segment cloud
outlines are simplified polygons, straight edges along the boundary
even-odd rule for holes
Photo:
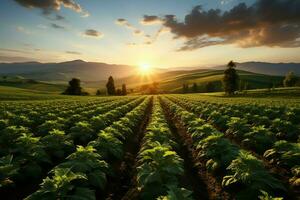
[[[80,52],[72,51],[65,51],[65,53],[70,54],[77,55],[81,55],[81,53]]]
[[[15,2],[16,2],[23,6],[27,8],[38,8],[42,10],[43,12],[43,14],[47,15],[53,12],[54,11],[58,11],[60,10],[62,6],[66,8],[70,9],[76,12],[81,13],[85,16],[88,15],[88,12],[84,11],[82,7],[77,3],[73,0],[15,0]]]
[[[118,25],[123,26],[130,30],[132,30],[134,35],[139,36],[143,36],[144,34],[145,33],[141,30],[135,27],[131,24],[125,19],[124,18],[120,18],[118,19],[114,22]]]
[[[245,3],[241,3],[233,7],[231,10],[223,12],[218,9],[211,9],[206,11],[200,6],[194,7],[190,13],[186,15],[183,22],[178,21],[175,15],[167,15],[162,18],[164,27],[171,29],[169,30],[176,36],[173,38],[183,38],[187,40],[179,50],[192,50],[212,45],[231,44],[235,44],[243,48],[260,46],[279,47],[300,47],[299,37],[300,39],[300,0],[258,0],[252,5],[248,7]]]
[[[57,29],[65,29],[65,27],[54,23],[51,23],[51,27]]]
[[[128,27],[126,28],[133,29],[137,29],[135,27],[130,24],[127,20],[123,18],[118,18],[120,19],[117,19],[115,23],[118,25]]]
[[[17,32],[23,33],[29,35],[33,33],[25,28],[26,27],[21,26],[17,26],[16,29]]]
[[[65,17],[61,15],[57,14],[56,13],[55,20],[59,20],[57,21],[61,20],[65,20]]]
[[[83,34],[84,36],[91,37],[100,38],[104,36],[103,33],[100,32],[96,30],[92,29],[87,29]]]
[[[144,25],[149,25],[158,24],[162,23],[162,19],[160,17],[153,15],[144,15],[142,20],[139,22]]]
[[[26,53],[26,54],[30,52],[26,51],[20,50],[17,49],[14,49],[0,48],[0,51],[7,52],[20,53]]]

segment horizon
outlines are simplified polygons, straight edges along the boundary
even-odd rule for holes
[[[42,3],[37,1],[19,0],[10,1],[6,0],[2,2],[0,16],[0,23],[3,28],[0,31],[0,62],[27,62],[56,63],[74,60],[83,60],[87,62],[99,62],[135,66],[148,65],[155,68],[205,67],[223,65],[230,60],[241,63],[253,61],[275,63],[300,63],[300,39],[300,15],[297,11],[300,6],[299,1],[293,0],[282,1],[260,0],[192,0],[176,2],[169,0],[162,2],[157,0],[149,2],[143,2],[135,0],[121,1],[91,1],[73,0],[68,2],[61,0],[47,0]],[[281,12],[282,5],[285,9]]]

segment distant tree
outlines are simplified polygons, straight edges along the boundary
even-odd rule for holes
[[[115,85],[114,84],[114,80],[112,76],[110,76],[106,85],[107,90],[107,94],[110,95],[115,95],[116,93]]]
[[[122,94],[123,96],[127,95],[127,93],[126,84],[122,84]]]
[[[182,87],[183,91],[183,93],[188,93],[189,87],[188,89],[188,84],[186,84],[184,83]]]
[[[115,93],[116,95],[121,96],[122,94],[122,90],[118,88]]]
[[[80,85],[80,79],[76,78],[71,78],[73,79],[69,81],[69,85],[68,87],[63,94],[72,95],[81,95],[83,94],[82,89]]]
[[[99,89],[96,91],[96,95],[99,96],[101,95],[101,91]]]
[[[292,87],[296,85],[297,81],[298,78],[296,77],[293,71],[290,71],[286,76],[283,82],[284,87]]]
[[[198,90],[198,88],[197,83],[193,83],[192,90],[195,94]]]
[[[215,90],[215,86],[213,82],[207,82],[205,86],[205,92],[214,92]]]
[[[234,93],[238,88],[238,80],[239,78],[237,73],[235,69],[236,66],[234,62],[232,61],[230,61],[227,66],[227,69],[224,71],[223,84],[224,89],[225,93],[229,94],[230,95],[234,94]]]

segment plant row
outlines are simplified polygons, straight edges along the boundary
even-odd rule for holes
[[[154,101],[153,112],[151,116],[151,120],[147,127],[147,129],[143,139],[140,151],[138,155],[137,180],[138,187],[141,194],[141,199],[158,199],[162,200],[175,199],[188,200],[192,199],[192,192],[180,186],[179,178],[184,174],[183,161],[173,149],[178,145],[172,139],[173,137],[163,113],[160,104],[155,96]]]
[[[262,198],[269,193],[273,195],[276,194],[285,194],[286,190],[282,183],[266,170],[261,160],[258,159],[245,150],[242,150],[234,144],[215,128],[196,115],[186,110],[168,99],[163,97],[162,100],[164,104],[172,114],[177,121],[181,123],[187,129],[187,136],[191,138],[194,151],[196,152],[196,158],[201,162],[205,163],[207,170],[213,174],[218,179],[222,179],[222,187],[231,193],[235,195],[237,199],[253,199]]]
[[[42,199],[76,199],[95,200],[97,195],[103,196],[104,195],[108,177],[114,176],[113,163],[117,160],[121,160],[125,154],[123,145],[125,140],[134,135],[134,131],[146,114],[146,110],[151,100],[150,96],[119,120],[114,122],[108,127],[99,132],[97,137],[94,141],[89,142],[87,146],[77,146],[76,151],[67,157],[65,162],[61,163],[55,167],[49,172],[49,176],[43,180],[38,190],[26,198],[27,200]]]
[[[232,139],[243,147],[252,151],[263,157],[275,166],[278,166],[287,170],[286,176],[290,177],[290,185],[296,189],[300,187],[300,176],[299,172],[300,168],[300,144],[278,139],[276,132],[272,131],[272,128],[266,128],[262,125],[255,125],[248,122],[246,118],[235,117],[231,117],[226,119],[222,116],[216,117],[216,111],[205,108],[205,115],[202,114],[201,109],[204,107],[194,106],[190,102],[179,99],[172,98],[173,101],[178,103],[183,106],[188,108],[198,114],[203,119],[216,127],[220,127],[220,124],[226,124],[226,127],[222,128],[219,128],[219,130],[224,130],[225,136]],[[291,130],[281,124],[277,125],[285,130],[288,134]],[[296,133],[299,134],[297,129]]]

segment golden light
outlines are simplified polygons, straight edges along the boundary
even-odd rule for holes
[[[141,63],[139,66],[140,73],[143,74],[147,74],[151,72],[151,66],[149,64],[145,63]]]

